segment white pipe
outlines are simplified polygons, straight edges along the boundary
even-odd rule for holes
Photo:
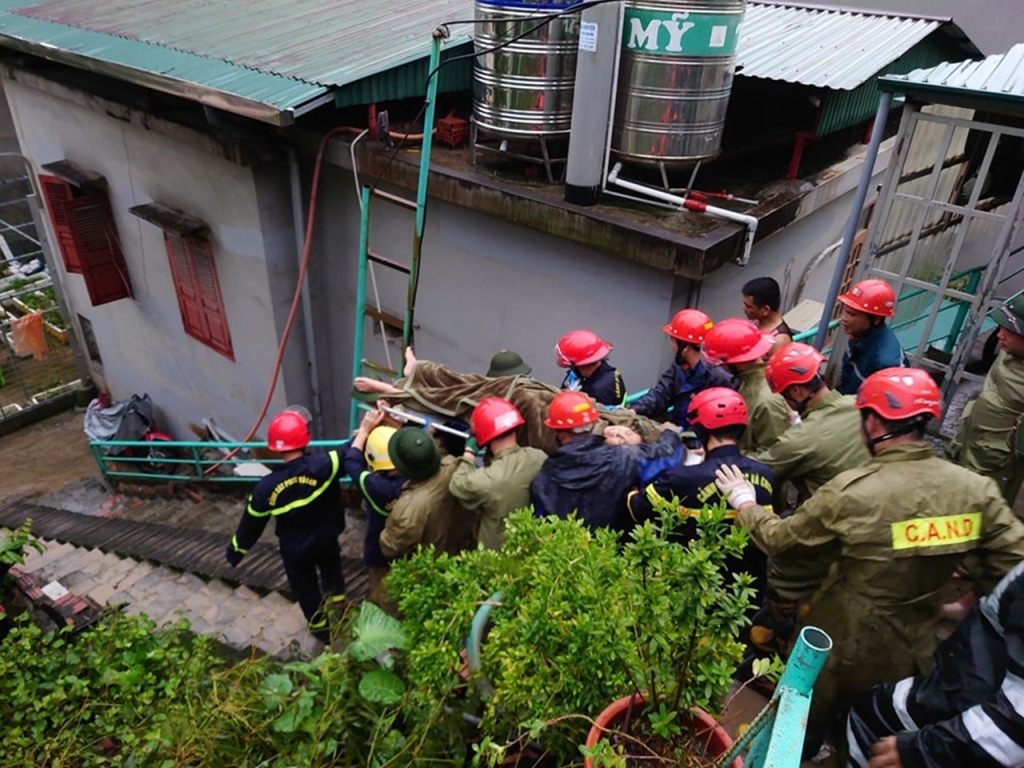
[[[617,178],[621,168],[621,163],[616,163],[608,177],[608,183],[660,200],[674,204],[683,209],[705,213],[714,217],[745,224],[746,228],[746,234],[744,252],[736,262],[743,267],[748,263],[752,246],[757,229],[758,221],[756,217],[709,205],[677,195],[653,187]]]
[[[308,276],[301,287],[304,335],[307,349],[310,385],[313,402],[312,414],[316,433],[321,436],[324,434],[318,365],[313,327],[313,319]],[[297,153],[292,147],[287,150],[288,157],[293,221],[296,242],[297,256],[300,268],[305,248],[305,233],[306,225],[303,202],[300,171]]]
[[[614,120],[617,98],[617,91],[621,61],[621,45],[618,41],[622,40],[622,31],[625,3],[619,2],[618,22],[615,34],[611,39],[615,41],[615,58],[613,68],[613,77],[611,85],[611,95],[606,127],[606,139],[602,175],[602,179],[608,175],[608,166],[610,158]],[[606,188],[606,184],[602,182],[602,192]],[[621,168],[621,163],[616,163],[616,168]],[[612,171],[617,177],[617,170]]]

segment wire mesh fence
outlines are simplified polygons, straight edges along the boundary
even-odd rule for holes
[[[70,324],[59,306],[33,214],[33,188],[23,159],[18,155],[0,153],[0,421],[10,418],[21,411],[36,406],[73,388],[79,383],[70,341]]]

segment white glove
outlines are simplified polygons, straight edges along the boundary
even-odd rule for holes
[[[722,465],[716,471],[716,484],[720,491],[726,498],[729,505],[734,509],[738,510],[743,506],[756,503],[756,495],[754,486],[744,477],[740,469],[734,465]]]

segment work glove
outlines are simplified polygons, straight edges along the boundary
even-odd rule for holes
[[[736,465],[723,465],[716,470],[716,485],[731,507],[737,510],[743,505],[756,503],[756,495],[754,486],[744,477],[740,469]]]
[[[474,437],[470,436],[466,441],[464,450],[472,453],[476,456],[482,455],[484,451],[479,445]]]
[[[244,554],[235,550],[231,544],[228,544],[225,553],[225,558],[229,564],[233,567],[237,566],[243,558]]]

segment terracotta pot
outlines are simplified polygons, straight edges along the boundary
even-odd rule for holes
[[[681,726],[685,729],[700,735],[698,743],[703,744],[710,759],[715,759],[723,755],[732,747],[733,741],[726,731],[718,723],[714,718],[702,709],[694,707],[690,711],[690,717],[682,720]],[[612,703],[599,714],[589,732],[585,743],[586,747],[592,747],[605,737],[607,731],[616,729],[632,702],[635,715],[640,715],[646,702],[642,695],[625,696]],[[744,762],[738,757],[728,768],[742,768]],[[593,768],[589,758],[584,758],[584,768]]]

